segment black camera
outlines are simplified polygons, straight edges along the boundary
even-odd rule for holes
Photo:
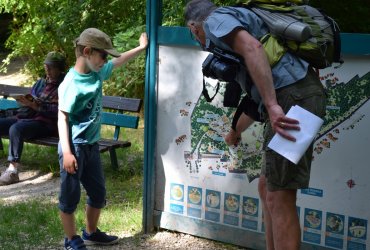
[[[241,96],[242,90],[239,84],[235,80],[235,79],[241,68],[239,68],[243,65],[243,61],[236,56],[215,47],[212,51],[212,54],[209,54],[202,64],[202,71],[204,76],[222,81],[228,82],[226,86],[224,97],[224,103],[223,103],[225,107],[237,107]],[[207,101],[212,101],[213,98],[210,98],[203,82],[203,93]]]
[[[226,60],[223,60],[213,54],[209,54],[202,64],[202,71],[204,76],[222,81],[224,81],[229,82],[234,81],[235,77],[238,72],[240,66],[239,65],[235,63],[231,63]]]
[[[210,48],[212,53],[207,56],[202,65],[202,69],[204,76],[223,81],[230,82],[234,81],[236,76],[240,69],[240,67],[245,64],[240,56],[232,52],[226,51],[221,49],[217,47]]]

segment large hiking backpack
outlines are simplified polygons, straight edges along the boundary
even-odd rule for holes
[[[260,39],[266,51],[271,66],[276,64],[287,50],[303,59],[319,70],[331,66],[333,62],[339,63],[343,63],[341,56],[341,48],[340,31],[336,22],[322,11],[311,6],[303,4],[303,0],[293,0],[289,1],[279,0],[247,0],[247,2],[239,6],[245,7],[251,10],[261,18],[269,28],[270,33]]]

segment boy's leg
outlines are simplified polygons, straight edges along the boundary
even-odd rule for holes
[[[106,193],[104,176],[103,171],[101,164],[100,158],[99,147],[97,143],[95,144],[86,146],[85,156],[88,160],[85,164],[85,169],[81,177],[81,181],[88,195],[86,211],[86,228],[83,232],[82,237],[86,245],[92,245],[96,244],[103,245],[110,245],[115,243],[119,240],[117,236],[112,236],[105,233],[99,230],[97,226],[99,220],[101,208],[105,206],[105,201]]]
[[[81,178],[81,182],[84,187],[86,191],[88,196],[86,210],[86,233],[92,233],[96,231],[98,222],[100,215],[100,211],[105,205],[105,201],[106,193],[104,176],[102,168],[101,163],[99,148],[97,143],[93,145],[88,145],[84,146],[85,159],[86,159],[84,172],[82,174]]]
[[[72,240],[73,236],[75,236],[77,233],[75,222],[75,220],[74,213],[70,214],[60,211],[60,216],[65,234],[68,239],[68,240]]]
[[[77,234],[74,212],[79,202],[81,193],[80,186],[80,176],[83,169],[83,157],[80,157],[75,154],[79,167],[76,174],[70,174],[66,172],[63,166],[63,156],[60,145],[58,145],[58,150],[60,169],[61,182],[60,186],[59,201],[60,216],[66,237],[70,240]],[[72,145],[72,150],[79,152]]]
[[[96,232],[101,210],[100,208],[96,208],[92,207],[89,205],[87,205],[86,208],[86,232],[89,234]]]

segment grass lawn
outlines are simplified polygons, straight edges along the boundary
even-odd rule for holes
[[[132,144],[131,148],[118,149],[117,153],[119,161],[119,170],[111,170],[110,163],[109,153],[105,153],[101,154],[105,172],[107,191],[107,205],[102,211],[99,226],[101,230],[120,236],[129,235],[135,235],[140,233],[142,225],[142,182],[143,178],[142,174],[143,162],[143,129],[128,130],[130,140]],[[60,248],[64,235],[59,217],[59,211],[57,207],[57,195],[51,199],[40,199],[7,204],[0,199],[0,249],[31,249],[42,246]],[[43,172],[52,172],[58,175],[59,169],[56,149],[28,144],[26,143],[22,157],[22,164],[28,169],[39,169]],[[77,228],[79,229],[84,226],[84,206],[87,197],[84,194],[76,212]],[[103,128],[104,137],[113,132]],[[5,147],[5,152],[7,152],[7,140],[3,140]],[[126,137],[125,132],[120,136]]]

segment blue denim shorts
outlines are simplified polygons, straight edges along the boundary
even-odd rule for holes
[[[297,165],[291,162],[279,154],[267,147],[268,144],[274,135],[275,133],[272,129],[270,122],[266,124],[264,135],[264,151],[262,169],[261,174],[266,176],[267,182],[267,187],[269,191],[274,191],[288,189],[296,189],[307,188],[309,185],[313,148],[313,142],[309,147]],[[315,72],[311,68],[307,73],[306,77],[294,84],[285,87],[281,89],[276,90],[277,99],[279,104],[286,114],[292,106],[297,105],[322,118],[325,116],[326,106],[326,96],[325,91],[320,81]]]
[[[75,174],[70,174],[63,169],[63,156],[60,145],[59,143],[58,149],[61,181],[59,197],[59,208],[62,212],[71,214],[75,211],[80,200],[81,194],[81,183],[86,191],[88,197],[87,204],[94,208],[104,208],[106,201],[106,194],[105,181],[100,158],[99,145],[96,143],[91,145],[85,144],[73,144],[73,153],[76,158],[78,166],[78,169]]]

